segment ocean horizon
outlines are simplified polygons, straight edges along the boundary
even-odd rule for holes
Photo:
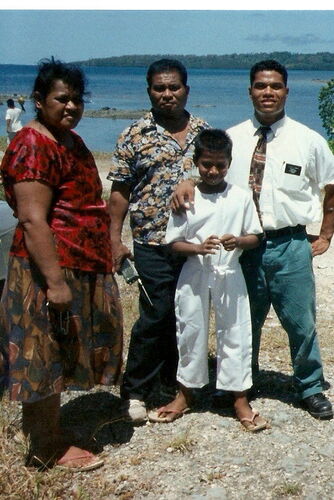
[[[208,121],[211,126],[225,129],[250,117],[254,112],[248,95],[249,79],[249,70],[203,69],[189,68],[188,73],[188,82],[190,90],[187,106],[188,111]],[[150,105],[146,88],[146,68],[138,67],[83,67],[88,82],[87,89],[90,93],[85,106],[85,110],[98,110],[105,107],[127,110],[149,109]],[[290,90],[286,106],[287,114],[315,130],[326,138],[318,110],[318,98],[321,87],[334,77],[334,71],[316,71],[290,70],[288,84]],[[119,119],[83,117],[76,130],[91,151],[113,151],[118,137],[122,130],[132,123],[134,119]],[[36,66],[10,65],[0,65],[0,94],[19,95],[30,95],[36,72]],[[34,107],[31,101],[25,103],[26,111],[21,117],[24,124],[34,117]],[[0,135],[6,135],[4,115],[7,107],[5,101],[0,108],[3,118],[1,122]]]

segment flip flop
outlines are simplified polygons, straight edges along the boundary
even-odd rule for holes
[[[258,432],[258,431],[266,429],[268,427],[268,423],[264,418],[260,417],[259,412],[257,411],[252,411],[252,418],[249,418],[245,417],[240,419],[240,422],[243,426],[246,431],[251,432]],[[255,422],[255,418],[258,417],[257,422],[256,424]]]
[[[166,406],[163,406],[158,409],[149,411],[147,414],[149,421],[156,423],[170,423],[183,416],[186,412],[190,411],[189,407],[184,409],[185,410],[177,410],[169,409],[168,410]],[[165,413],[169,414],[169,416],[161,417],[161,413]]]
[[[104,460],[93,454],[83,449],[83,453],[79,455],[71,457],[72,456],[66,457],[66,455],[58,460],[55,466],[57,469],[75,472],[85,472],[89,471],[94,470],[104,465]],[[81,461],[79,460],[85,460],[81,465],[77,463]],[[70,464],[73,463],[73,465]]]

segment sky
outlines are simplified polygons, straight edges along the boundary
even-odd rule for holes
[[[38,1],[30,0],[28,10],[22,2],[18,4],[14,1],[13,10],[0,10],[0,64],[36,64],[41,58],[53,56],[66,62],[131,54],[191,54],[200,55],[283,51],[307,53],[326,52],[334,52],[334,11],[321,0],[317,2],[318,10],[300,10],[294,0],[279,3],[280,10],[266,10],[265,5],[269,2],[256,2],[258,10],[244,10],[238,7],[238,0],[233,2],[235,10],[213,9],[211,0],[201,1],[202,7],[196,7],[196,3],[191,2],[192,8],[203,9],[203,3],[208,10],[189,10],[186,2],[170,0],[163,4],[171,10],[157,10],[154,2],[145,1],[140,3],[142,10],[132,10],[128,0],[121,2],[123,10],[105,8],[101,0],[90,2],[94,9],[84,7],[84,1],[77,1],[80,7],[76,9],[76,1],[67,2],[68,8],[57,3],[57,10],[43,10]],[[108,2],[108,6],[112,8],[112,2]]]

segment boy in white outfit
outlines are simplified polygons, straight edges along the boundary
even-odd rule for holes
[[[235,398],[234,405],[237,417],[247,430],[256,431],[266,428],[268,422],[249,406],[246,391],[252,386],[251,363],[251,321],[247,291],[239,260],[242,250],[258,247],[262,230],[252,197],[247,191],[227,183],[225,179],[231,160],[232,142],[224,131],[216,129],[205,129],[195,139],[194,159],[201,179],[195,190],[195,199],[192,208],[181,215],[171,214],[166,233],[166,242],[171,244],[172,250],[188,257],[183,267],[178,281],[175,299],[179,361],[177,374],[180,390],[175,399],[167,405],[148,413],[149,420],[156,422],[171,422],[182,416],[189,406],[191,389],[202,387],[208,383],[208,335],[210,302],[214,305],[217,339],[217,389],[233,391]]]

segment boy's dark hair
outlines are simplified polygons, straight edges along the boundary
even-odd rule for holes
[[[7,105],[8,107],[13,108],[15,107],[14,100],[11,98],[10,97],[7,101]]]
[[[32,97],[37,91],[43,100],[48,95],[56,79],[57,80],[61,80],[74,90],[78,92],[82,98],[86,93],[85,90],[86,80],[83,71],[75,65],[64,63],[51,57],[50,59],[44,59],[39,62],[38,69],[38,73],[34,83]]]
[[[255,75],[257,72],[270,70],[275,71],[282,75],[285,87],[287,85],[288,75],[286,68],[276,60],[268,59],[269,60],[264,60],[256,63],[251,67],[250,74],[250,85],[252,86],[253,83],[255,78]]]
[[[169,59],[165,58],[154,62],[148,67],[146,78],[149,89],[152,84],[152,80],[154,75],[159,73],[166,72],[177,71],[179,74],[183,85],[187,85],[187,71],[183,64],[179,61],[175,59]]]
[[[195,163],[203,153],[204,151],[215,152],[223,152],[227,159],[231,159],[232,155],[232,141],[229,136],[226,132],[220,129],[204,129],[196,136],[194,144],[195,148],[193,158]]]

